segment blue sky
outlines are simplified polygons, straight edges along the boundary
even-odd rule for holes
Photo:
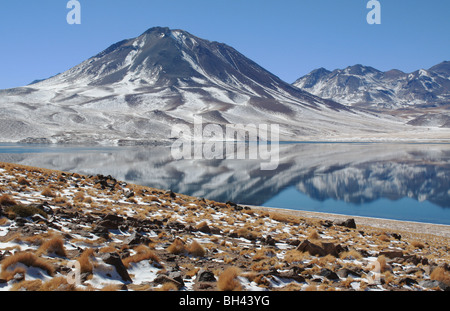
[[[364,64],[383,70],[395,68],[408,72],[423,68],[428,68],[444,60],[450,60],[450,0],[380,0],[382,16],[381,25],[369,25],[366,21],[368,0],[166,0],[81,0],[81,25],[69,25],[66,21],[68,0],[24,0],[20,1],[0,1],[0,89],[26,85],[36,79],[48,77],[71,68],[120,40],[137,36],[153,26],[164,26],[185,30],[201,38],[227,43],[268,70],[290,83],[316,68],[324,67],[330,70],[356,64]]]

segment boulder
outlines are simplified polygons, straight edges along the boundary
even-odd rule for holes
[[[324,257],[322,256],[331,255],[337,257],[339,256],[339,253],[345,250],[340,244],[336,245],[333,243],[327,243],[323,242],[321,246],[315,244],[308,241],[309,240],[304,240],[299,246],[298,244],[297,250],[303,252],[309,252],[310,255],[315,256]]]
[[[261,243],[273,246],[276,246],[274,245],[278,242],[270,235],[268,235],[268,236],[264,238],[263,236],[261,239]]]
[[[345,268],[341,268],[337,273],[338,276],[343,278],[347,278],[349,275],[355,277],[359,278],[361,277],[361,273],[358,272],[353,269]]]
[[[198,228],[198,231],[208,234],[212,233],[211,232],[211,228],[206,224],[202,225],[202,226]]]
[[[129,199],[135,196],[135,193],[133,191],[129,190],[130,191],[125,191],[124,194],[125,198]]]
[[[341,226],[348,227],[346,228],[356,229],[356,224],[354,219],[348,219],[344,221],[336,221],[335,224]]]
[[[91,232],[91,233],[108,240],[109,238],[109,230],[107,228],[100,225],[96,225],[94,229]]]
[[[344,251],[344,249],[340,244],[336,245],[333,243],[327,243],[323,242],[322,245],[322,247],[326,253],[335,257],[338,257],[340,253]]]
[[[163,274],[158,276],[153,280],[154,285],[155,284],[159,284],[170,283],[168,282],[175,284],[178,290],[182,288],[184,285],[178,281],[166,275]]]
[[[334,272],[329,269],[325,268],[323,268],[320,273],[320,276],[326,277],[328,279],[333,281],[337,281],[340,280],[339,276]]]
[[[333,226],[333,222],[329,220],[324,220],[326,221],[322,221],[321,224],[323,226],[327,228],[328,228],[332,226]]]
[[[103,261],[107,264],[114,266],[117,272],[121,277],[123,281],[132,283],[132,280],[128,273],[126,268],[123,263],[120,257],[117,253],[105,253],[100,256]]]
[[[137,232],[133,232],[132,234],[123,241],[124,244],[133,245],[147,244],[151,242],[151,240],[143,235]]]
[[[403,258],[403,252],[400,250],[394,250],[392,251],[385,251],[379,252],[379,256],[385,256],[385,257],[390,259],[399,258]]]
[[[176,198],[176,194],[171,190],[169,190],[165,192],[165,194],[170,196],[171,199],[175,199]]]
[[[183,278],[183,274],[179,271],[173,271],[168,274],[169,278],[170,278],[180,283],[181,285],[181,287],[183,287],[185,286]]]
[[[119,226],[123,224],[124,223],[124,219],[122,217],[115,215],[109,214],[105,216],[98,222],[98,225],[102,226],[108,229],[115,230],[119,228]]]
[[[410,286],[418,283],[417,282],[416,280],[409,277],[405,277],[401,279],[397,282],[400,284],[404,284],[408,286]]]
[[[214,273],[210,271],[201,269],[197,274],[197,281],[200,282],[216,282],[216,279]]]
[[[180,231],[185,230],[185,225],[177,221],[169,221],[166,225],[168,228],[175,229]]]
[[[298,267],[293,267],[293,268],[286,272],[275,273],[274,275],[279,277],[282,278],[291,279],[297,282],[301,283],[305,282],[305,278],[301,275],[298,273],[301,272]]]
[[[419,284],[420,286],[431,289],[439,289],[445,291],[450,291],[450,286],[442,282],[435,280],[423,280],[419,282]]]
[[[308,241],[309,240],[304,240],[297,248],[298,251],[303,252],[309,252],[310,255],[315,256],[321,256],[319,257],[325,256],[327,255],[324,249],[321,247],[315,244]]]

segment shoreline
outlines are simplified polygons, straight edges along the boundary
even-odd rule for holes
[[[362,136],[358,138],[341,136],[339,137],[333,137],[306,137],[302,140],[296,139],[284,139],[277,142],[282,145],[285,144],[312,144],[316,143],[331,144],[412,144],[433,144],[450,145],[450,139],[445,137],[435,138],[421,137],[415,138],[406,138],[399,136],[386,137],[378,136]],[[52,142],[49,140],[45,141],[41,139],[35,139],[37,140],[5,141],[0,141],[0,144],[35,145],[69,146],[78,147],[76,146],[107,147],[159,146],[169,146],[174,142],[171,140],[121,140],[89,141],[85,143],[81,143],[77,140],[71,141],[60,141]],[[222,143],[230,142],[226,140],[221,140]],[[248,143],[252,141],[242,141],[242,143]],[[240,143],[232,139],[231,142],[232,142]],[[208,142],[209,141],[205,140],[203,143]]]
[[[355,219],[355,222],[360,225],[380,229],[386,229],[407,232],[413,234],[429,234],[446,238],[450,238],[450,225],[439,224],[390,219],[370,217],[359,216],[339,214],[320,212],[315,212],[272,207],[245,205],[251,208],[259,210],[270,211],[296,216],[323,220],[342,221],[351,218]]]

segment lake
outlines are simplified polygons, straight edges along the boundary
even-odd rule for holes
[[[279,145],[279,162],[276,170],[261,170],[261,159],[185,159],[175,160],[168,146],[115,147],[89,146],[35,145],[0,143],[0,161],[15,163],[90,175],[101,174],[132,183],[163,189],[170,189],[176,192],[223,202],[230,201],[243,204],[360,216],[394,219],[450,225],[450,144],[346,143],[284,143]]]

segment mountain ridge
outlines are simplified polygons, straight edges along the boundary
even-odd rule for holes
[[[422,130],[406,124],[403,119],[347,106],[334,100],[326,99],[287,83],[228,45],[199,38],[183,30],[172,30],[166,27],[152,27],[137,37],[116,42],[87,60],[58,75],[28,86],[0,91],[0,141],[12,141],[66,143],[90,143],[117,144],[121,142],[139,143],[169,141],[172,127],[176,124],[193,125],[194,116],[202,117],[205,123],[225,124],[280,124],[282,128],[280,140],[305,140],[370,139],[382,133],[382,140],[390,139],[390,132],[402,138],[416,139]]]
[[[450,105],[450,61],[444,61],[427,69],[421,69],[408,73],[396,69],[392,69],[384,72],[369,66],[358,64],[341,69],[328,70],[324,68],[316,69],[296,80],[293,85],[320,97],[327,98],[332,97],[337,101],[349,106],[387,107],[392,109],[413,106]]]

